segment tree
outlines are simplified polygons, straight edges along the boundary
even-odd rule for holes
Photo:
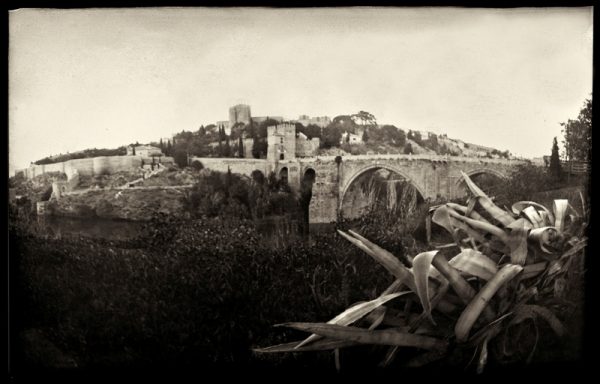
[[[194,160],[191,164],[191,165],[194,170],[199,171],[203,169],[204,168],[203,164],[199,161],[198,160]]]
[[[267,151],[268,147],[268,145],[265,139],[260,138],[256,136],[253,137],[252,153],[253,157],[258,159],[265,155]]]
[[[350,142],[350,133],[347,133],[346,135],[345,142],[348,143]]]
[[[339,147],[342,135],[342,132],[339,126],[332,124],[324,130],[323,139],[320,145],[324,148]]]
[[[240,158],[244,158],[244,149],[242,136],[240,135],[238,139],[238,155]]]
[[[222,127],[219,127],[218,138],[218,149],[217,151],[218,157],[222,157],[223,156],[222,137]]]
[[[559,156],[559,151],[556,137],[554,137],[553,142],[551,155],[550,159],[549,172],[551,178],[558,180],[561,178],[562,172]]]
[[[367,132],[367,129],[365,129],[363,133],[362,140],[364,143],[368,142],[369,138],[369,136]]]
[[[361,125],[372,125],[372,126],[377,124],[375,116],[368,112],[364,111],[359,111],[359,112],[353,115],[352,114],[352,119],[361,121]]]
[[[563,144],[565,149],[565,156],[567,160],[584,161],[589,161],[591,158],[591,145],[592,123],[592,101],[591,98],[585,101],[584,106],[581,110],[576,120],[569,119],[567,123],[559,123],[563,128],[562,132],[564,136]]]
[[[135,156],[136,156],[135,144],[134,146],[133,144],[132,149],[132,155]]]
[[[230,157],[231,155],[231,148],[229,140],[229,136],[226,136],[225,139],[225,145],[223,151],[223,156],[226,157]]]
[[[164,152],[164,146],[162,138],[161,138],[159,142],[159,145],[161,152]]]
[[[404,153],[407,154],[412,154],[413,151],[411,143],[407,143],[404,148]]]
[[[180,149],[179,149],[175,151],[174,158],[174,162],[181,168],[183,168],[187,166],[188,158],[187,159],[187,154],[184,150]]]
[[[172,148],[171,141],[167,141],[167,148],[166,153],[169,157],[172,153]]]

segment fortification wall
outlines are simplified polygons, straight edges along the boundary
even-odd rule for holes
[[[209,158],[193,157],[189,160],[192,162],[197,160],[201,162],[205,168],[215,171],[222,172],[227,172],[230,168],[232,173],[235,173],[250,176],[254,170],[260,170],[263,174],[268,175],[270,169],[268,161],[264,159],[215,158]]]
[[[107,156],[101,157],[78,159],[74,159],[63,162],[50,164],[38,165],[32,165],[28,168],[21,170],[28,179],[31,179],[42,174],[52,172],[62,172],[66,174],[69,179],[76,173],[85,176],[92,176],[102,174],[111,174],[117,172],[130,170],[141,166],[142,157],[137,156]],[[172,164],[172,158],[163,157],[161,161],[166,164]]]
[[[296,157],[310,157],[315,156],[320,146],[320,142],[319,138],[314,138],[310,140],[305,140],[297,137],[296,142]]]

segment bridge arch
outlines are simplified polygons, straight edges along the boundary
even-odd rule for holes
[[[464,172],[470,177],[475,176],[481,174],[486,174],[498,177],[498,178],[506,180],[508,177],[507,175],[495,169],[489,168],[479,168],[472,170]],[[464,181],[464,177],[461,175],[457,180],[455,184],[456,187],[460,186]]]
[[[416,183],[414,179],[410,177],[407,173],[397,168],[397,167],[386,164],[372,164],[362,167],[354,172],[350,178],[346,181],[341,189],[339,200],[339,204],[338,208],[340,212],[343,208],[343,204],[346,194],[356,179],[368,172],[377,170],[384,169],[399,175],[403,177],[408,183],[416,189],[423,199],[426,199],[426,195],[423,187]]]
[[[489,168],[478,168],[464,172],[471,178],[478,175],[490,175],[502,180],[507,180],[509,176],[495,169]],[[468,195],[468,189],[465,183],[464,178],[461,174],[455,182],[453,190],[454,190],[453,197],[457,198],[462,197]]]

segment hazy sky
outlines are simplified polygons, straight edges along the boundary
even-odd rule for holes
[[[575,117],[592,91],[592,47],[593,11],[589,8],[516,9],[512,10],[437,8],[239,9],[172,8],[146,9],[43,10],[25,9],[9,13],[9,171],[46,156],[89,148],[111,148],[137,141],[143,143],[228,118],[228,107],[240,101],[250,104],[254,116],[273,115],[296,118],[301,114],[333,116],[367,110],[381,122],[408,129],[427,130],[529,157],[550,154],[553,136],[561,136],[559,123]]]

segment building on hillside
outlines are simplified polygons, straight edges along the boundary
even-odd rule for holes
[[[341,144],[347,143],[353,145],[360,144],[363,142],[362,137],[362,135],[356,134],[351,133],[344,131],[341,136],[340,143]]]
[[[260,116],[258,117],[252,117],[252,119],[253,123],[257,123],[258,124],[267,120],[274,120],[278,122],[278,123],[282,123],[285,119],[281,116]]]
[[[229,112],[229,127],[233,127],[236,123],[240,123],[247,124],[251,121],[251,109],[249,105],[239,104],[234,106],[230,107]]]
[[[136,155],[135,156],[147,157],[158,156],[162,156],[163,154],[160,148],[154,146],[146,145],[129,145],[127,148],[127,155],[130,156]],[[133,152],[135,147],[135,153]]]
[[[311,125],[315,125],[321,127],[321,128],[325,127],[331,123],[331,119],[327,116],[313,117],[311,117],[307,115],[300,115],[298,119],[292,122],[296,122],[300,123],[305,126]]]
[[[268,146],[267,153],[267,160],[272,162],[282,160],[290,160],[296,158],[296,139],[295,124],[280,124],[267,127],[267,142]]]

